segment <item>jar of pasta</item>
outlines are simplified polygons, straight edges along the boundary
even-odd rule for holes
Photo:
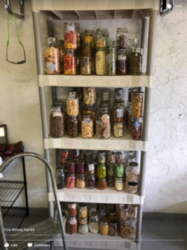
[[[81,65],[80,63],[81,67],[81,75],[91,75],[91,57],[89,57],[83,56],[85,57],[81,57]]]
[[[76,183],[76,187],[79,188],[85,188],[86,185],[85,176],[84,174],[77,174]]]
[[[67,114],[70,116],[78,116],[79,112],[79,102],[77,94],[78,93],[74,91],[70,91],[67,97],[66,102],[67,110]]]
[[[125,49],[118,49],[117,60],[117,75],[127,75],[127,55],[126,57],[127,50]]]
[[[131,93],[132,99],[132,117],[142,117],[143,115],[143,109],[144,93],[142,92],[133,92]]]
[[[108,48],[106,51],[106,75],[116,75],[116,48]]]
[[[59,73],[63,74],[64,72],[64,40],[59,40],[59,46],[60,60],[60,70],[61,72]]]
[[[84,89],[84,103],[87,105],[94,105],[96,101],[96,88],[86,87]]]
[[[92,30],[85,30],[84,41],[87,42],[91,42],[92,46],[93,49],[94,47],[94,31]]]
[[[77,221],[76,217],[69,217],[67,221],[67,233],[72,234],[77,233]]]
[[[127,37],[128,29],[125,27],[121,27],[117,29],[117,45],[119,49],[125,49],[127,46]]]
[[[94,128],[93,124],[93,120],[92,120],[90,115],[84,115],[82,122],[82,137],[86,139],[94,137],[93,136],[93,128]]]
[[[100,233],[103,235],[107,235],[109,230],[109,226],[108,221],[106,218],[103,218],[100,222]]]
[[[126,188],[125,188],[127,192],[132,193],[134,194],[138,192],[139,173],[138,167],[138,163],[136,162],[130,162],[127,168],[126,169]]]
[[[143,118],[141,117],[138,118],[132,117],[131,122],[132,120],[132,129],[131,127],[132,139],[135,140],[140,140],[142,139],[143,125]]]
[[[53,106],[51,107],[50,116],[50,136],[53,137],[58,138],[63,136],[64,134],[64,115],[61,111],[61,107],[59,106]]]
[[[88,206],[86,204],[82,203],[78,205],[78,214],[79,218],[82,218],[83,219],[87,217],[88,215]]]
[[[106,165],[105,164],[101,164],[101,163],[97,165],[97,177],[101,179],[106,178]]]
[[[76,25],[74,23],[70,23],[70,22],[68,23],[64,23],[64,27],[65,39],[65,48],[70,49],[77,49],[77,32]]]
[[[45,51],[44,55],[45,67],[45,73],[50,75],[54,75],[59,74],[61,73],[60,66],[60,54],[58,44],[58,39],[53,37],[48,37],[50,38],[47,38],[48,47]]]
[[[75,53],[75,50],[71,49],[65,49],[64,58],[64,74],[67,75],[76,75],[77,73],[77,65]]]
[[[106,53],[105,49],[101,48],[99,49],[97,49],[96,54],[96,63],[95,61],[96,69],[96,75],[105,75],[106,73]]]
[[[92,57],[93,56],[92,47],[92,43],[90,42],[83,42],[83,47],[82,51],[83,57]]]
[[[98,113],[97,111],[96,128],[96,137],[100,139],[103,138],[101,139],[106,139],[110,137],[111,135],[111,129],[110,116],[109,109],[107,108],[99,108]]]
[[[67,116],[67,122],[66,120],[67,126],[67,135],[71,138],[73,138],[78,137],[79,133],[78,124],[78,116]]]

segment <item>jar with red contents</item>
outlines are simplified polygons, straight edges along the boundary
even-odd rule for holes
[[[74,158],[79,158],[80,152],[79,150],[72,150],[73,159]]]
[[[71,189],[75,187],[75,174],[68,174],[67,177],[67,188],[70,188]]]
[[[77,174],[84,174],[85,172],[85,168],[84,161],[78,161],[77,166]]]
[[[67,75],[76,75],[77,73],[77,69],[75,51],[72,49],[65,49],[64,60],[64,74]]]
[[[68,161],[67,169],[67,173],[70,174],[75,174],[75,162],[71,160]]]
[[[77,49],[77,28],[75,24],[73,23],[64,23],[64,27],[65,39],[65,48],[70,49]]]
[[[69,151],[68,150],[60,149],[59,151],[59,155],[63,158],[68,158],[69,155]]]
[[[67,165],[67,163],[68,159],[66,158],[62,158],[60,155],[58,158],[59,164],[63,165]]]

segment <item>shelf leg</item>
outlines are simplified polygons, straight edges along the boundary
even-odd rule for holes
[[[2,242],[2,245],[4,250],[8,250],[8,248],[6,247],[4,247],[4,245],[6,242],[6,238],[3,224],[3,220],[1,208],[0,206],[0,242]]]
[[[26,158],[22,157],[22,161],[23,171],[24,182],[25,196],[26,211],[27,216],[29,216],[29,210],[28,199],[27,184],[26,172],[25,165],[25,159]]]

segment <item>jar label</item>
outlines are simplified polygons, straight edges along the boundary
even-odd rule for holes
[[[56,112],[52,112],[54,118],[55,117],[62,117],[62,115],[61,111],[54,111]]]
[[[69,220],[69,224],[73,225],[77,223],[76,220]]]
[[[52,74],[53,73],[55,72],[55,64],[51,63],[52,62],[47,62],[46,65],[46,70],[50,70]]]
[[[122,109],[116,109],[117,117],[117,118],[122,117],[123,117],[124,113],[124,110]]]
[[[94,164],[92,164],[88,165],[88,167],[89,171],[93,171],[94,169]]]
[[[127,60],[127,56],[125,55],[119,55],[118,58],[118,60]]]

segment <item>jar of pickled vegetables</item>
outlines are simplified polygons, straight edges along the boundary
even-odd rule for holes
[[[75,50],[73,49],[65,49],[64,60],[64,74],[67,75],[76,75],[77,73],[77,66],[76,61]]]
[[[64,23],[64,27],[65,39],[65,48],[70,49],[77,49],[77,32],[76,25],[74,23],[70,23],[70,22],[68,23]]]

